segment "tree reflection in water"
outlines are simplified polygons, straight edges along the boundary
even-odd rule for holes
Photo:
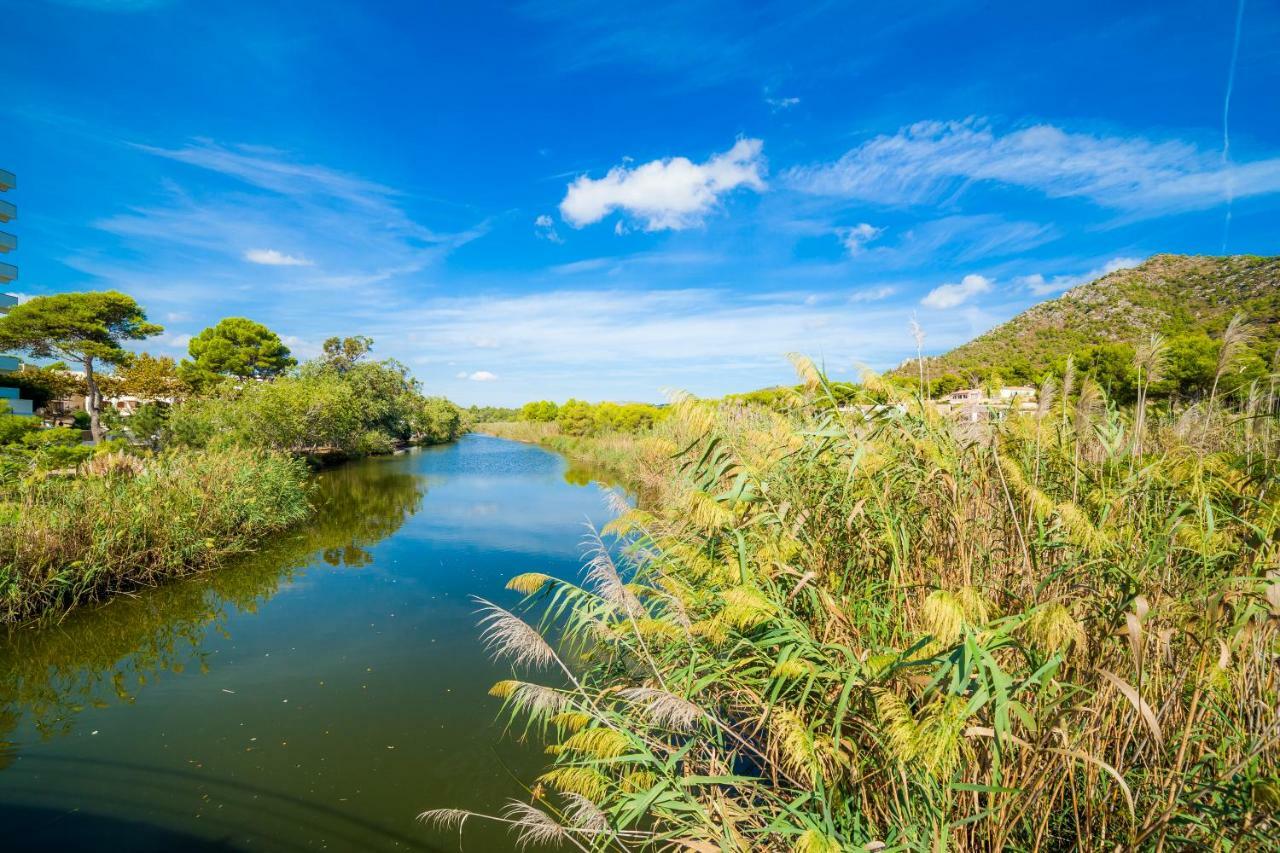
[[[119,702],[132,703],[135,693],[167,673],[181,673],[192,659],[207,673],[209,664],[198,650],[211,629],[227,637],[227,617],[237,612],[254,612],[319,558],[335,568],[361,568],[372,562],[370,547],[397,531],[420,508],[426,491],[426,478],[406,472],[392,460],[372,459],[345,465],[317,475],[312,499],[317,509],[312,521],[284,535],[259,552],[226,567],[129,596],[122,595],[101,606],[72,613],[60,623],[12,627],[0,648],[0,769],[8,764],[13,754],[8,738],[26,715],[44,740],[71,732],[78,712],[89,706],[105,707],[112,696]]]

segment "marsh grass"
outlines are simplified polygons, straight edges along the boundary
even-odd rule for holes
[[[503,613],[505,635],[488,634],[499,657],[536,662],[543,673],[496,686],[518,731],[544,738],[553,764],[534,784],[531,805],[499,817],[530,843],[552,839],[582,849],[787,850],[1264,849],[1275,842],[1280,804],[1280,432],[1274,388],[1247,404],[1215,398],[1176,415],[1120,412],[1093,381],[1064,377],[1055,399],[1034,412],[972,425],[945,420],[927,402],[868,377],[864,387],[888,407],[839,406],[824,375],[806,360],[796,362],[806,390],[792,413],[686,399],[644,444],[644,465],[658,492],[609,526],[625,557],[605,567],[595,546],[580,584],[531,572],[512,581],[527,609]],[[443,809],[422,817],[453,828],[477,814]],[[557,639],[531,659],[532,630]],[[1159,368],[1159,340],[1146,371]]]
[[[180,451],[146,458],[105,456],[94,459],[74,477],[37,477],[9,483],[0,522],[0,621],[12,622],[60,612],[111,593],[154,584],[162,579],[211,568],[230,556],[247,551],[267,535],[303,520],[310,512],[307,491],[307,469],[301,461],[276,453],[230,449],[217,452]]]

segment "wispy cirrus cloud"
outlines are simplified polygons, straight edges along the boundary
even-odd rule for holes
[[[700,225],[708,214],[717,207],[722,196],[740,187],[763,192],[766,167],[762,153],[763,143],[758,139],[739,139],[729,151],[712,156],[702,163],[695,163],[685,157],[674,157],[651,161],[634,167],[623,165],[612,168],[604,177],[597,179],[582,175],[569,185],[559,208],[565,221],[577,228],[598,222],[616,211],[622,211],[647,231],[682,230]]]
[[[275,249],[249,249],[243,255],[244,259],[251,263],[269,266],[312,266],[313,262],[306,258],[281,252]]]
[[[1226,186],[1235,185],[1237,197],[1280,192],[1280,157],[1233,164],[1222,163],[1218,155],[1181,140],[1156,141],[1142,136],[1118,136],[1069,131],[1047,123],[1004,132],[982,118],[956,122],[926,121],[907,126],[892,134],[876,136],[844,154],[836,162],[793,168],[783,176],[788,186],[806,193],[852,199],[885,205],[934,205],[964,192],[970,184],[987,182],[1037,191],[1051,198],[1080,198],[1104,207],[1139,215],[1201,209],[1222,203]]]
[[[339,170],[304,162],[276,149],[254,146],[232,146],[201,140],[176,148],[137,145],[133,147],[155,157],[192,167],[166,179],[161,201],[131,207],[93,223],[99,228],[123,239],[154,268],[168,264],[188,266],[198,257],[202,273],[210,280],[242,277],[243,261],[260,268],[258,283],[297,293],[388,286],[397,279],[422,271],[452,250],[484,233],[485,223],[450,232],[425,227],[406,211],[401,194],[386,186]],[[118,260],[107,268],[119,271],[125,265]],[[71,259],[72,266],[86,259]]]

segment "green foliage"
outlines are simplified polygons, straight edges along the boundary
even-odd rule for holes
[[[8,483],[5,496],[14,512],[0,517],[0,622],[13,622],[67,609],[78,603],[166,578],[212,567],[228,557],[249,550],[265,536],[296,523],[309,515],[305,465],[286,456],[245,450],[225,450],[217,453],[179,452],[130,462],[118,452],[95,457],[91,470],[76,477],[28,478]]]
[[[1103,343],[1084,348],[1075,354],[1075,365],[1082,375],[1092,377],[1112,400],[1125,404],[1131,403],[1136,399],[1137,387],[1137,376],[1134,364],[1134,347],[1128,344],[1116,343]]]
[[[76,429],[83,430],[89,430],[91,421],[89,413],[83,410],[78,410],[73,413],[72,418],[73,424]]]
[[[238,387],[224,384],[205,397],[192,399],[175,406],[169,415],[166,434],[174,443],[194,447],[256,447],[308,455],[321,454],[362,455],[388,452],[400,444],[416,441],[435,443],[455,439],[462,428],[460,411],[445,399],[423,397],[404,366],[393,360],[379,362],[359,361],[339,367],[324,359],[303,365],[296,375],[279,377],[271,381],[253,381]]]
[[[323,353],[320,359],[324,365],[339,372],[344,372],[350,369],[372,349],[373,339],[367,336],[357,335],[357,336],[341,338],[335,336],[325,340],[322,346]]]
[[[132,396],[145,400],[180,398],[187,395],[190,390],[180,376],[173,358],[166,356],[156,357],[144,352],[131,359],[117,370],[107,391],[108,396]]]
[[[95,364],[116,365],[128,363],[132,356],[121,344],[126,341],[137,340],[162,332],[163,327],[147,322],[145,313],[130,296],[115,291],[68,293],[34,298],[15,306],[0,318],[0,350],[18,350],[39,358],[60,358],[83,364],[88,393],[87,400],[94,440],[101,441],[102,433],[98,422],[101,400],[95,374]]]
[[[142,404],[130,417],[121,419],[120,429],[134,442],[158,450],[168,442],[170,434],[169,423],[170,405],[162,402]]]
[[[416,435],[426,444],[439,444],[454,440],[463,430],[463,414],[452,402],[442,397],[427,397],[421,401],[418,410],[413,417],[412,424]]]
[[[562,434],[573,436],[582,436],[590,434],[595,427],[595,418],[591,404],[581,400],[571,399],[558,408],[555,421]]]
[[[25,436],[40,429],[42,424],[39,417],[11,415],[0,412],[0,446],[5,446],[22,442]]]
[[[534,422],[555,422],[559,413],[559,408],[555,402],[547,400],[533,402],[528,402],[521,407],[516,416],[515,420]]]
[[[520,730],[545,739],[551,765],[537,781],[546,791],[513,830],[532,843],[533,826],[590,847],[605,834],[619,849],[862,850],[1270,849],[1276,828],[1280,685],[1273,676],[1280,637],[1280,587],[1274,569],[1280,526],[1280,398],[1273,378],[1258,396],[1164,412],[1117,406],[1090,380],[1068,399],[986,422],[950,421],[912,392],[871,376],[851,410],[813,364],[803,363],[801,397],[783,412],[741,400],[680,402],[660,425],[627,446],[644,460],[634,480],[648,485],[638,504],[607,528],[619,541],[591,543],[584,583],[525,572],[509,585],[529,598],[517,612],[487,607],[485,641],[518,672],[492,689]],[[1088,362],[1097,376],[1122,375],[1134,355],[1100,348]],[[455,828],[473,814],[443,809],[423,816]],[[543,441],[602,445],[605,439],[546,433]],[[554,675],[517,679],[540,664]],[[580,819],[589,805],[592,831]]]
[[[228,377],[240,380],[265,379],[281,375],[297,363],[277,334],[264,325],[246,318],[232,317],[222,320],[214,326],[205,329],[191,340],[188,346],[190,358],[179,365],[179,374],[184,382],[195,388],[206,388]]]
[[[969,386],[965,379],[953,373],[948,373],[930,381],[930,394],[933,399],[940,399],[956,391],[968,388]]]
[[[519,410],[508,407],[471,405],[466,411],[466,417],[471,424],[513,421],[519,418]]]
[[[1225,391],[1239,393],[1263,373],[1280,344],[1280,258],[1249,256],[1217,257],[1157,255],[1135,268],[1117,271],[1031,308],[1006,323],[948,353],[928,360],[931,375],[950,373],[986,380],[997,370],[1008,384],[1034,384],[1051,368],[1060,371],[1067,357],[1101,345],[1135,345],[1154,331],[1169,339],[1169,364],[1165,377],[1150,388],[1151,398],[1198,399],[1207,396],[1213,384],[1217,345],[1232,315],[1242,311],[1251,321],[1256,334],[1235,372],[1222,378]],[[1132,400],[1134,392],[1119,361],[1098,353],[1100,382],[1112,385],[1121,400]],[[917,375],[914,363],[894,373],[905,377]]]
[[[44,408],[50,401],[70,396],[83,388],[82,383],[75,377],[66,373],[64,364],[56,364],[45,367],[24,364],[21,371],[4,374],[3,385],[18,388],[20,397],[30,400],[36,409]],[[89,429],[86,415],[85,429]]]
[[[60,294],[32,298],[13,307],[0,318],[0,350],[18,350],[39,358],[59,358],[84,364],[86,359],[106,364],[119,364],[127,361],[131,355],[120,345],[124,341],[140,339],[163,332],[163,327],[147,322],[145,313],[131,297],[115,291]]]

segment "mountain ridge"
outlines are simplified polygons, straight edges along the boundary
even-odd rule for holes
[[[1031,307],[976,338],[941,355],[924,357],[930,375],[986,376],[998,371],[1002,377],[1032,380],[1083,349],[1102,344],[1135,344],[1155,331],[1168,337],[1205,335],[1218,339],[1233,315],[1243,310],[1257,336],[1254,349],[1269,357],[1280,343],[1280,256],[1265,257],[1252,255],[1216,256],[1157,254],[1135,267],[1114,271]],[[916,376],[916,359],[910,359],[893,372],[901,376]]]

